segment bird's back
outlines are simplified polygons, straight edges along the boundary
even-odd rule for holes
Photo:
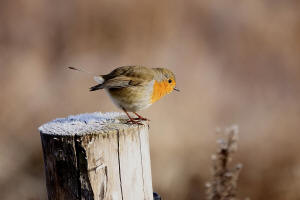
[[[124,66],[117,68],[108,74],[106,75],[102,75],[105,81],[119,76],[124,76],[133,78],[137,78],[142,79],[145,81],[149,81],[153,79],[154,75],[153,70],[149,68],[142,66]]]

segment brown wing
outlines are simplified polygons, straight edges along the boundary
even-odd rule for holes
[[[126,76],[132,78],[140,78],[147,81],[147,80],[149,81],[153,79],[153,73],[152,69],[146,67],[140,66],[125,66],[117,68],[110,73],[102,76],[105,80],[107,80],[123,75],[121,76]]]
[[[116,77],[115,77],[111,79],[106,80],[103,84],[105,88],[120,88],[134,86],[143,85],[141,84],[145,81],[139,78],[130,77],[121,75]]]
[[[137,86],[142,85],[152,80],[153,80],[153,71],[148,68],[140,66],[123,66],[125,67],[120,67],[114,70],[110,73],[102,76],[104,80],[103,84],[99,84],[90,88],[90,91],[92,91],[105,88],[119,88]]]

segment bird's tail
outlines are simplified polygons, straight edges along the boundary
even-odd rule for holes
[[[100,84],[96,85],[90,88],[90,91],[95,91],[101,89],[105,88],[104,87],[104,85],[103,84]]]
[[[94,86],[90,88],[90,91],[95,91],[96,90],[103,89],[104,88],[104,84],[103,84],[105,80],[104,79],[101,75],[97,76],[94,76],[94,80],[98,83],[100,84]]]

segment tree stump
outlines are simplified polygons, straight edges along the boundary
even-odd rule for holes
[[[82,114],[58,119],[43,125],[39,129],[42,143],[44,158],[46,177],[46,182],[49,200],[81,199],[96,200],[153,200],[151,169],[149,146],[148,123],[144,122],[143,125],[130,125],[123,123],[128,119],[120,113],[92,113],[90,114]]]

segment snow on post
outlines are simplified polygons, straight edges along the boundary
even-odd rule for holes
[[[129,125],[124,123],[127,119],[123,114],[117,113],[91,113],[89,114],[82,114],[54,120],[39,127],[43,149],[46,177],[46,182],[49,200],[72,199],[116,200],[125,200],[138,199],[153,200],[151,171],[149,147],[149,137],[148,133],[149,127],[147,123],[143,125]]]

